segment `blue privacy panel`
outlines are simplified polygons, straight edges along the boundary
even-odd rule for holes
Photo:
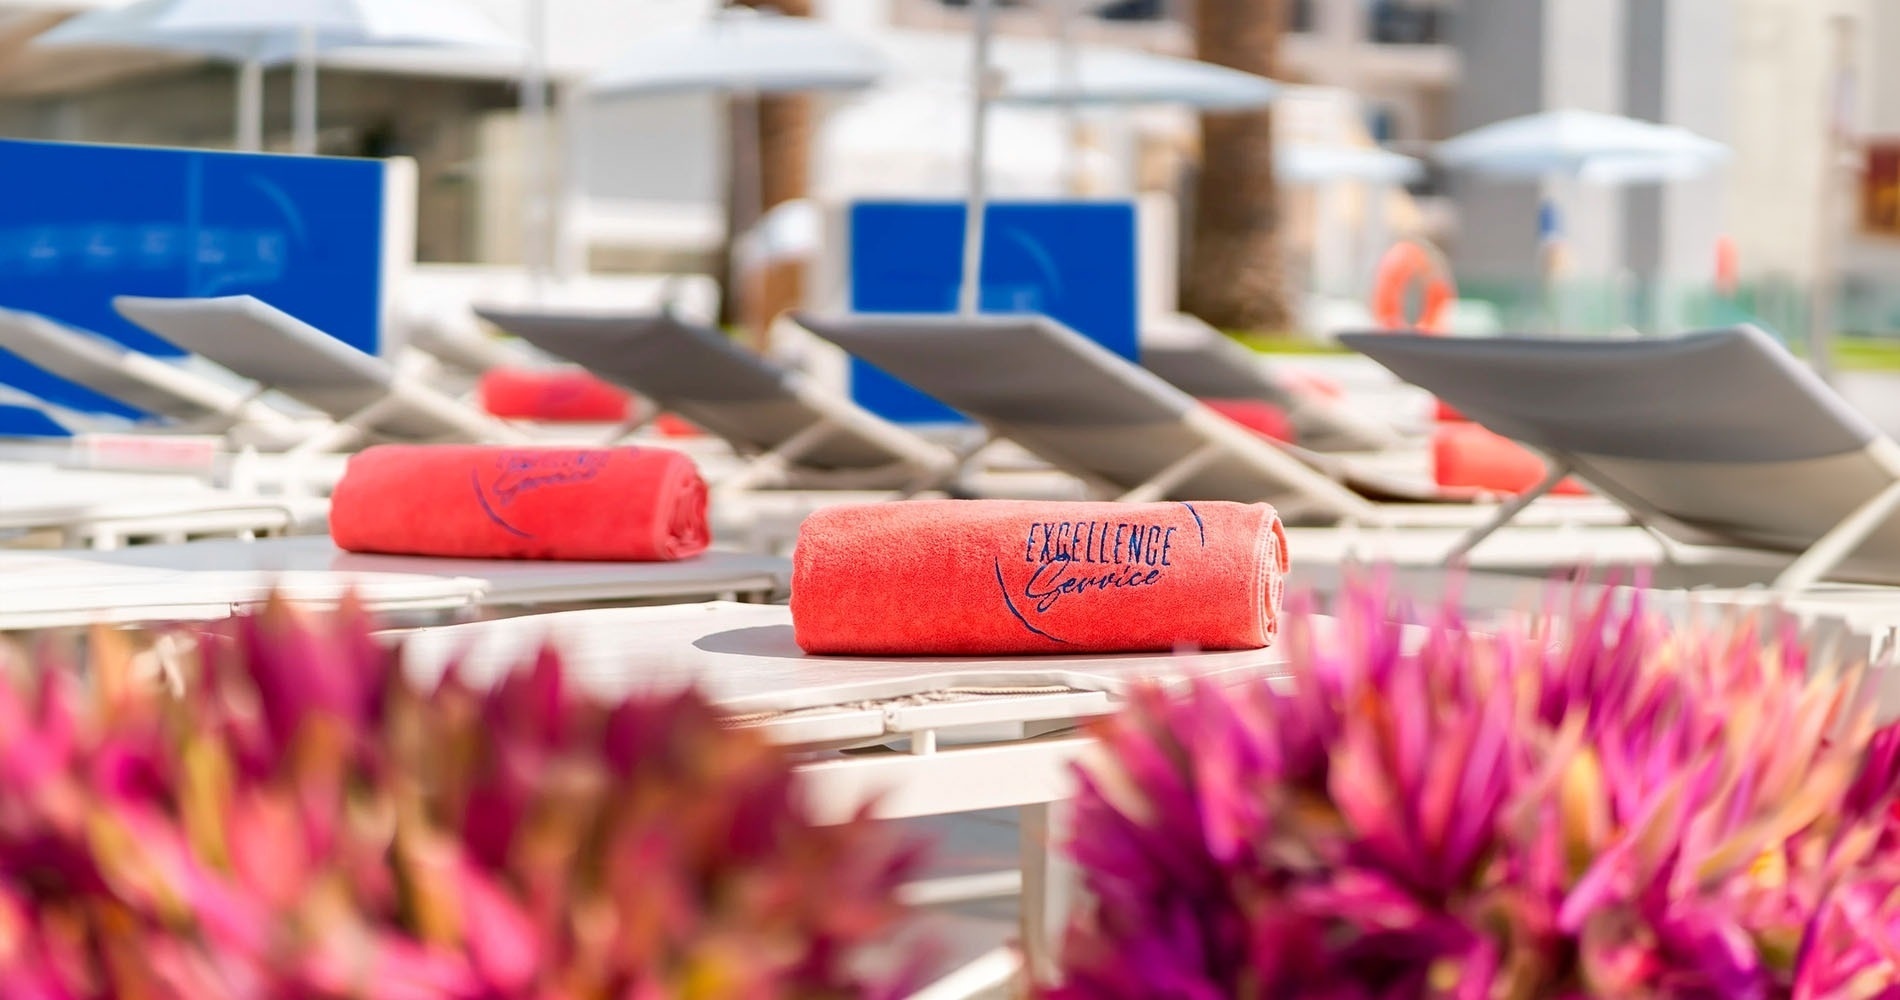
[[[1060,321],[1125,358],[1137,358],[1136,216],[1132,204],[1121,202],[992,202],[986,213],[980,309],[992,313],[1040,313]],[[879,201],[854,203],[850,215],[850,308],[857,313],[947,313],[956,311],[966,213],[959,203]],[[891,420],[910,424],[961,421],[954,411],[878,369],[853,358],[851,373],[853,396],[860,405]]]
[[[0,201],[0,306],[38,312],[155,354],[176,355],[178,350],[121,319],[110,305],[114,295],[199,296],[251,294],[373,354],[378,346],[382,277],[384,166],[379,161],[0,140],[0,176],[8,192]],[[126,408],[41,371],[0,350],[0,382],[77,409],[132,414]],[[32,433],[14,414],[0,408],[0,434]]]

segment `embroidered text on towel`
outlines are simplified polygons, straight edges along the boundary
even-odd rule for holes
[[[1159,582],[1172,562],[1175,527],[1127,522],[1082,521],[1078,522],[1031,522],[1025,537],[1024,562],[1038,565],[1023,587],[1022,596],[1033,602],[1037,613],[1047,613],[1063,595],[1151,586]]]
[[[507,505],[523,494],[545,486],[586,482],[598,477],[612,454],[604,451],[546,451],[542,452],[524,452],[505,456],[499,461],[500,471],[490,485],[499,504]]]

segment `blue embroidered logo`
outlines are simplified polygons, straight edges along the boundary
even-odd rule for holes
[[[471,486],[486,516],[495,524],[518,537],[529,538],[535,537],[509,523],[497,508],[505,508],[524,495],[544,487],[591,481],[599,475],[611,457],[610,452],[546,451],[527,451],[502,455],[497,462],[498,468],[490,482],[484,485],[480,470],[471,470]]]
[[[1080,599],[1091,593],[1151,587],[1161,582],[1175,563],[1177,527],[1139,522],[1075,521],[1050,522],[1030,522],[1024,538],[1024,564],[1033,567],[1021,587],[1013,590],[1006,581],[1001,558],[995,559],[995,576],[1007,610],[1032,633],[1059,643],[1067,641],[1035,625],[1023,608],[1038,616],[1050,613],[1066,596]],[[1201,548],[1206,546],[1205,524],[1191,505],[1182,503],[1192,516]]]

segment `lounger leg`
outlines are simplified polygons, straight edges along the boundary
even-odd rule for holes
[[[1201,471],[1227,452],[1221,444],[1207,444],[1180,459],[1141,485],[1117,498],[1119,502],[1134,503],[1150,502],[1163,498],[1174,488]]]
[[[378,421],[397,410],[402,401],[399,393],[393,392],[337,422],[335,426],[321,431],[290,449],[289,454],[303,455],[328,453],[348,447],[361,441]]]
[[[1022,969],[1022,958],[1015,949],[1005,945],[985,953],[976,959],[910,996],[907,1000],[969,1000],[1006,988]]]
[[[1900,481],[1895,481],[1851,513],[1811,546],[1807,551],[1777,577],[1772,587],[1775,592],[1785,596],[1795,594],[1810,587],[1835,568],[1876,529],[1886,522],[1900,504]]]
[[[1506,525],[1533,502],[1547,494],[1572,472],[1570,465],[1561,463],[1552,466],[1545,478],[1533,488],[1504,504],[1485,522],[1465,535],[1447,555],[1444,562],[1448,565],[1461,561],[1473,549],[1484,540]]]
[[[618,445],[651,423],[663,412],[658,405],[642,399],[638,403],[637,412],[611,432],[604,444],[609,447]]]
[[[1058,949],[1070,906],[1069,867],[1060,854],[1068,802],[1028,804],[1020,808],[1020,830],[1022,858],[1022,888],[1020,900],[1021,943],[1026,977],[1032,982],[1046,983],[1054,979],[1058,971]]]
[[[759,456],[741,470],[719,484],[721,492],[743,491],[771,478],[783,478],[792,463],[821,444],[838,429],[830,420],[819,420],[791,437],[775,448]]]

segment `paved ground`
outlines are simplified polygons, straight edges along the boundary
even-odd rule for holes
[[[906,833],[923,838],[932,845],[931,864],[926,876],[974,874],[1016,869],[1018,862],[1018,819],[1015,810],[997,810],[899,823]],[[1017,938],[1017,900],[1009,898],[933,908],[913,927],[909,939],[892,943],[899,952],[918,942],[937,950],[936,976]],[[982,1000],[1008,1000],[1010,993],[1000,990],[985,996]]]

